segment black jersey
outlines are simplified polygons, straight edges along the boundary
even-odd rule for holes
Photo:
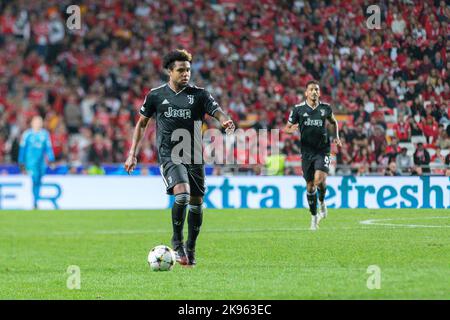
[[[156,119],[158,157],[160,164],[172,159],[172,151],[177,145],[180,146],[180,142],[185,139],[183,133],[189,132],[191,143],[191,155],[186,159],[187,154],[182,155],[184,160],[182,162],[187,164],[198,163],[199,157],[203,160],[201,154],[202,150],[201,143],[201,129],[205,114],[213,116],[215,112],[221,108],[208,91],[204,89],[195,86],[189,85],[177,93],[167,83],[159,87],[153,89],[148,93],[140,110],[140,114],[148,118],[155,115]],[[177,155],[179,155],[177,147]]]
[[[316,108],[310,107],[305,101],[295,106],[289,116],[289,122],[293,124],[299,123],[301,151],[302,155],[308,155],[320,153],[324,153],[326,154],[330,153],[330,143],[325,120],[332,115],[332,110],[330,104],[319,102]]]

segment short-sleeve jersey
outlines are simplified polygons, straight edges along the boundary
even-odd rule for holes
[[[171,159],[173,148],[178,145],[181,140],[180,136],[184,133],[189,133],[191,141],[191,155],[192,163],[194,163],[194,151],[201,155],[201,128],[206,114],[213,116],[215,112],[221,109],[219,105],[208,91],[203,88],[191,85],[187,86],[177,93],[167,83],[159,87],[153,89],[148,93],[140,110],[140,114],[148,118],[155,116],[156,122],[158,158],[161,164]]]
[[[308,155],[320,153],[330,153],[330,143],[326,125],[326,119],[332,115],[332,110],[329,104],[321,102],[314,109],[305,101],[295,106],[290,113],[288,121],[293,124],[299,124],[301,151],[302,155]]]

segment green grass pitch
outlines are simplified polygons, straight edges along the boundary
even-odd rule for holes
[[[0,211],[0,299],[288,299],[450,299],[450,210],[410,210],[329,209],[329,217],[322,222],[318,231],[309,231],[310,217],[306,209],[296,210],[269,209],[265,210],[206,210],[202,229],[197,246],[198,265],[194,268],[184,268],[178,265],[171,272],[151,272],[146,261],[149,250],[160,243],[170,245],[171,227],[169,210],[139,211]],[[66,269],[71,265],[79,266],[81,283],[80,290],[69,290],[66,283],[69,276]],[[380,289],[369,289],[367,285],[376,275],[367,271],[370,265],[378,265],[380,272]]]

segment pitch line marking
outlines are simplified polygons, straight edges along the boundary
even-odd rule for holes
[[[420,228],[450,228],[450,224],[449,226],[441,225],[428,225],[410,224],[406,224],[384,223],[379,223],[382,221],[387,221],[410,220],[421,220],[444,219],[450,219],[450,216],[441,216],[439,217],[422,217],[414,218],[410,217],[406,218],[399,218],[377,219],[372,219],[360,221],[360,224],[367,225],[373,225],[384,226],[397,227]]]

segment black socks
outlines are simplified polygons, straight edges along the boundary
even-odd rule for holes
[[[190,208],[188,216],[188,233],[187,250],[191,251],[195,250],[196,241],[198,236],[200,232],[200,228],[202,224],[203,218],[202,205],[190,205]]]
[[[311,214],[315,216],[317,213],[317,199],[316,190],[312,193],[307,192],[307,198],[310,209]]]

